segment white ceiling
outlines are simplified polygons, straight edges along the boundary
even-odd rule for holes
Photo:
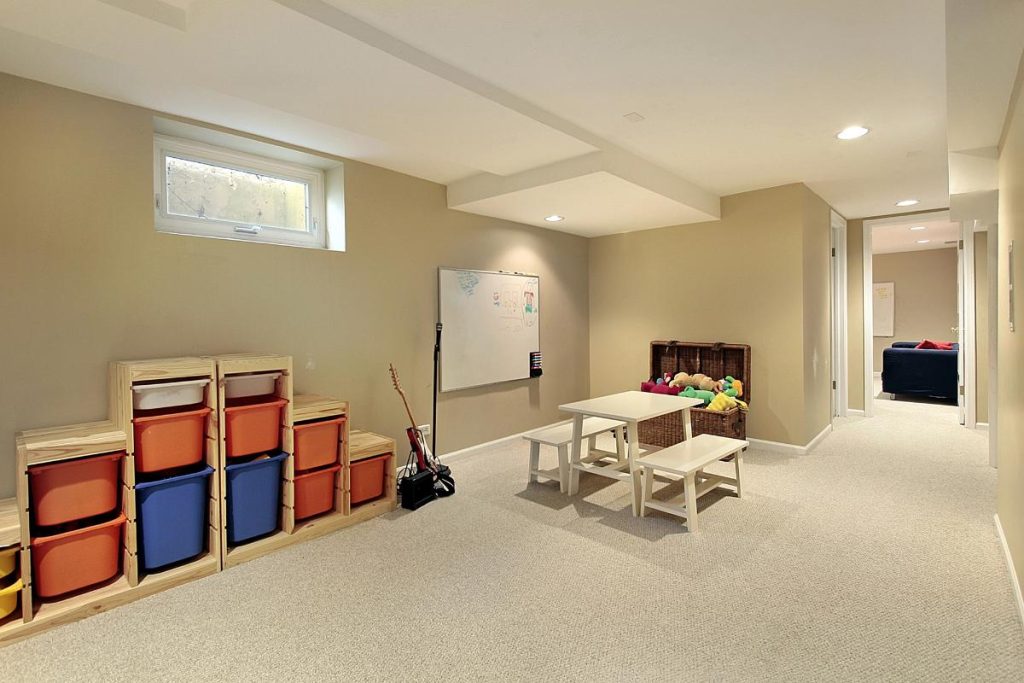
[[[708,3],[655,0],[620,1],[466,0],[106,0],[0,0],[0,70],[380,165],[449,185],[464,209],[552,228],[541,219],[554,211],[568,218],[553,228],[590,235],[715,218],[720,195],[803,180],[847,218],[892,213],[895,200],[916,197],[920,208],[947,207],[944,9],[932,0],[810,3],[800,0],[730,0]],[[833,133],[854,122],[868,125],[873,132],[859,141],[839,142]],[[577,176],[547,175],[543,168],[580,166]],[[618,212],[596,211],[597,199],[613,204]],[[646,117],[635,124],[623,117],[632,111]],[[491,189],[470,199],[467,187]],[[576,161],[594,159],[600,171]]]
[[[940,249],[955,247],[955,242],[959,240],[959,224],[949,221],[948,215],[935,219],[926,215],[915,220],[911,216],[905,221],[876,226],[872,228],[872,252],[876,254]],[[925,226],[926,230],[912,231],[911,227]],[[917,240],[930,240],[925,244],[918,244]]]

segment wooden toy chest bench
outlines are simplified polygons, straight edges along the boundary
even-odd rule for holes
[[[743,401],[750,404],[751,388],[751,350],[749,345],[712,342],[684,342],[672,340],[657,340],[650,343],[650,375],[656,378],[668,373],[685,372],[689,374],[703,373],[716,380],[731,376],[743,382]],[[746,436],[746,413],[738,408],[726,411],[713,411],[697,408],[691,410],[692,435],[708,434],[744,440]],[[640,422],[638,426],[640,443],[667,448],[685,439],[681,413],[663,416]]]

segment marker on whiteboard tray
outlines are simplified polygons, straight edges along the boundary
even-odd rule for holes
[[[530,353],[530,378],[539,377],[543,374],[542,365],[542,355],[540,351]]]

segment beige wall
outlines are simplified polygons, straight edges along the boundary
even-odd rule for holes
[[[858,410],[864,410],[864,381],[863,266],[863,219],[848,220],[847,227],[848,336],[848,408]]]
[[[988,423],[988,411],[989,337],[989,308],[988,237],[987,232],[979,232],[974,235],[975,295],[975,348],[976,358],[975,369],[976,421]]]
[[[590,265],[591,391],[595,395],[636,388],[649,372],[649,341],[656,339],[745,343],[752,345],[752,402],[748,425],[749,437],[803,445],[824,428],[828,420],[828,208],[801,183],[722,198],[722,220],[604,237],[592,240]],[[827,306],[825,310],[804,311],[805,289],[821,291],[806,299],[811,307]],[[812,359],[813,380],[806,379],[804,345]],[[819,257],[805,256],[805,242],[811,251],[825,246]],[[806,406],[806,398],[812,401],[824,401],[824,405]],[[800,334],[807,320],[813,330]],[[704,263],[715,264],[710,275]]]
[[[831,274],[830,270],[831,230],[831,209],[825,201],[804,186],[803,199],[803,309],[804,407],[805,443],[813,438],[831,422],[832,409],[831,372],[832,351],[831,344]]]
[[[0,320],[4,320],[3,390],[0,394],[0,472],[12,473],[15,430],[106,418],[106,366],[109,360],[260,350],[294,355],[297,390],[331,394],[351,401],[354,425],[401,438],[406,418],[386,373],[389,361],[399,367],[419,422],[429,422],[437,265],[539,272],[544,302],[541,335],[546,370],[541,380],[516,382],[440,397],[438,448],[449,451],[559,420],[558,404],[588,396],[588,242],[583,238],[448,210],[443,186],[356,162],[345,163],[348,252],[342,253],[160,234],[154,232],[152,202],[152,115],[142,109],[0,74],[0,210],[3,247],[0,253]],[[0,496],[13,495],[13,476],[0,476]]]
[[[999,378],[999,418],[997,422],[998,473],[997,508],[1020,584],[1024,585],[1024,422],[1021,418],[1024,413],[1024,313],[1021,302],[1024,297],[1017,293],[1015,310],[1016,332],[1010,332],[1008,323],[1009,309],[1008,285],[1009,277],[1007,250],[1011,242],[1015,242],[1014,277],[1018,290],[1024,281],[1024,102],[1018,89],[1016,102],[1011,104],[1011,115],[999,162],[998,293],[998,314],[997,337]]]
[[[956,335],[950,328],[957,326],[957,251],[953,248],[883,254],[874,254],[872,261],[873,283],[894,282],[895,308],[893,337],[874,337],[874,372],[882,371],[882,351],[896,341],[920,341],[924,339],[956,341]]]

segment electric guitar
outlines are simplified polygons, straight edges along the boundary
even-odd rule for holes
[[[401,384],[396,368],[391,364],[389,370],[394,387],[401,397],[411,425],[406,431],[410,444],[411,449],[416,453],[417,471],[422,472],[428,469],[435,470],[434,459],[422,432],[418,427]]]

